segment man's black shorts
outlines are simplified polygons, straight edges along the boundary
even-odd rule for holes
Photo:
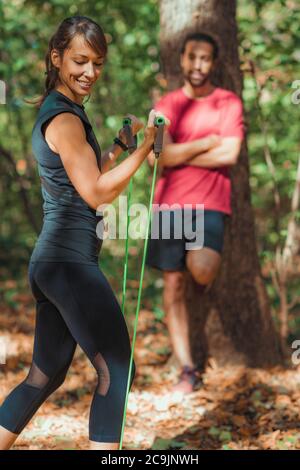
[[[186,267],[185,263],[186,251],[190,249],[200,249],[204,247],[210,248],[221,254],[223,246],[225,213],[213,210],[179,209],[174,210],[164,210],[153,212],[151,229],[148,242],[148,246],[146,262],[148,266],[162,270],[168,270],[183,271]]]

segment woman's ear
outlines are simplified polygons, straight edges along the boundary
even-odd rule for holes
[[[59,69],[61,65],[61,59],[59,54],[57,50],[56,49],[52,49],[50,54],[51,60],[52,63],[55,68]]]

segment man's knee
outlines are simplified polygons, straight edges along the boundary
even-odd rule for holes
[[[203,285],[208,285],[212,283],[216,277],[218,273],[220,264],[220,259],[215,260],[211,260],[207,258],[199,259],[195,257],[189,256],[191,257],[187,257],[187,267],[189,271],[193,277],[196,282]]]
[[[217,272],[216,270],[210,267],[204,266],[194,266],[190,271],[195,281],[200,284],[204,285],[208,285],[215,279]]]

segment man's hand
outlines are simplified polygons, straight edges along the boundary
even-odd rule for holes
[[[223,137],[220,144],[208,151],[200,154],[194,157],[187,162],[188,165],[196,166],[206,168],[216,168],[224,166],[231,166],[236,164],[239,156],[242,142],[242,139],[235,137]]]
[[[203,147],[202,151],[208,151],[213,148],[221,144],[222,140],[222,139],[219,135],[215,134],[212,134],[202,139]]]

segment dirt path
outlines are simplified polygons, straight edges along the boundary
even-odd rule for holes
[[[202,388],[188,396],[175,395],[170,392],[172,384],[176,382],[176,370],[166,362],[171,350],[164,325],[160,322],[156,322],[151,312],[145,310],[140,312],[139,327],[135,350],[135,358],[137,365],[137,375],[129,398],[123,448],[160,449],[300,449],[300,367],[288,370],[277,368],[268,371],[241,367],[220,368],[211,360],[203,378],[204,384]],[[66,380],[62,387],[54,393],[40,409],[18,439],[14,449],[88,449],[87,435],[89,408],[95,384],[94,371],[80,349],[78,349]],[[7,362],[0,373],[0,400],[26,376],[30,364],[34,322],[34,312],[29,299],[22,312],[9,312],[2,309],[0,319],[0,337],[7,337],[8,353]]]

